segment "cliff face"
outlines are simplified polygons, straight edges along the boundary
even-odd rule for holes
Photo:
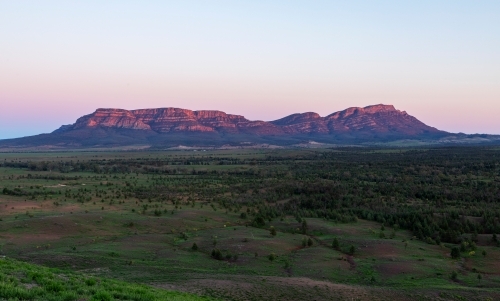
[[[284,146],[307,144],[312,141],[322,144],[354,145],[368,143],[384,143],[403,139],[429,141],[435,141],[452,135],[426,125],[403,111],[399,111],[390,105],[375,105],[362,108],[358,107],[349,108],[323,117],[313,112],[295,114],[273,121],[253,121],[239,115],[234,115],[219,111],[206,110],[194,111],[177,108],[166,108],[131,110],[115,109],[98,109],[91,114],[80,117],[74,124],[64,125],[52,133],[13,139],[0,140],[0,149],[63,149],[123,147],[150,147],[160,149],[179,146],[214,147],[230,146],[239,147],[249,147],[261,145]]]
[[[362,108],[354,107],[322,117],[314,112],[295,114],[273,121],[251,121],[239,115],[233,115],[218,111],[194,111],[176,108],[167,108],[132,110],[114,109],[98,109],[93,113],[79,118],[74,124],[64,125],[52,133],[12,139],[0,140],[0,150],[31,150],[105,148],[128,149],[164,149],[173,147],[186,146],[214,148],[225,147],[270,147],[283,146],[306,147],[313,145],[377,145],[394,141],[405,140],[432,145],[439,144],[448,145],[465,144],[500,145],[500,135],[472,135],[448,133],[426,125],[407,113],[396,109],[391,105],[375,105]]]
[[[396,110],[392,105],[376,105],[363,108],[354,107],[322,117],[316,113],[312,112],[291,115],[278,120],[269,122],[259,121],[251,121],[239,115],[233,115],[218,111],[194,111],[176,108],[143,109],[139,110],[105,109],[98,109],[93,113],[79,118],[75,124],[61,127],[58,132],[98,127],[120,129],[145,130],[161,133],[179,132],[218,133],[266,135],[327,134],[334,134],[354,132],[389,133],[405,135],[417,135],[429,133],[440,133],[437,129],[428,126],[403,111]]]
[[[70,128],[64,129],[67,131],[73,129],[73,130],[85,128],[90,128],[99,126],[104,127],[108,127],[128,129],[145,130],[151,130],[151,127],[138,118],[130,111],[119,109],[99,109],[90,115],[86,115],[78,119],[74,125]]]
[[[64,126],[64,131],[76,129],[99,127],[104,127],[120,129],[151,130],[158,133],[179,132],[214,132],[237,133],[243,132],[260,135],[284,133],[279,127],[267,122],[259,121],[252,121],[248,120],[242,116],[229,114],[219,111],[194,111],[176,108],[162,108],[158,109],[144,109],[131,111],[119,109],[98,109],[93,113],[79,118],[74,125]]]

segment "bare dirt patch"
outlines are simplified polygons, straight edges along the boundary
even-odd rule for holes
[[[386,276],[394,276],[402,274],[406,274],[415,273],[415,270],[411,263],[407,262],[385,262],[375,267],[377,271],[383,275]]]
[[[369,241],[371,242],[365,244],[363,250],[365,253],[369,253],[371,255],[370,256],[382,258],[391,258],[396,257],[398,256],[400,252],[397,247],[393,246],[393,241]]]
[[[20,212],[24,213],[27,211],[40,210],[41,208],[41,204],[39,203],[24,201],[2,201],[0,204],[0,211],[2,215],[19,214]]]

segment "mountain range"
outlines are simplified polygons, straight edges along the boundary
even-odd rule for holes
[[[427,125],[403,111],[397,110],[391,105],[380,104],[364,107],[352,107],[323,117],[313,112],[293,114],[274,121],[256,121],[248,120],[244,116],[228,114],[222,111],[206,110],[195,111],[177,108],[165,108],[132,110],[100,108],[91,114],[80,117],[74,124],[64,125],[51,133],[13,139],[0,140],[0,149],[63,149],[127,147],[132,148],[154,148],[191,147],[209,148],[232,147],[246,147],[324,145],[351,145],[377,143],[388,143],[398,141],[461,141],[465,139],[474,142],[497,141],[497,137],[490,137],[486,135],[474,135],[452,134]]]

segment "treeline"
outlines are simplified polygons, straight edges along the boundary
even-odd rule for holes
[[[188,157],[186,158],[169,158],[155,159],[147,158],[125,159],[108,159],[81,161],[61,161],[6,161],[0,163],[0,167],[20,168],[32,171],[55,171],[64,173],[75,172],[92,172],[101,174],[126,173],[176,174],[186,174],[192,172],[191,166],[228,165],[269,165],[271,161],[267,160],[262,160],[258,161],[254,159],[243,160],[238,158],[218,157],[211,156],[205,157]]]

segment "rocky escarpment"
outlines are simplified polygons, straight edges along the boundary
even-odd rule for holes
[[[65,125],[57,131],[67,131],[85,128],[104,127],[120,129],[149,130],[160,133],[179,132],[215,132],[236,133],[245,132],[259,135],[284,133],[279,127],[267,122],[261,121],[252,121],[248,120],[242,116],[229,114],[219,111],[194,111],[176,108],[161,108],[157,109],[126,110],[120,109],[98,109],[93,113],[79,118],[74,125]]]
[[[89,115],[84,116],[78,119],[72,128],[67,128],[66,130],[101,126],[102,127],[108,127],[128,129],[143,130],[151,130],[151,127],[136,116],[131,111],[119,109],[98,109],[93,113]]]
[[[358,107],[349,108],[323,117],[313,112],[295,114],[273,121],[252,121],[240,115],[234,115],[219,111],[206,110],[194,111],[177,108],[166,108],[131,110],[117,109],[99,109],[91,114],[81,117],[73,124],[62,126],[53,133],[0,141],[0,149],[52,149],[77,148],[142,147],[164,148],[181,146],[212,147],[230,146],[241,147],[260,145],[286,146],[291,145],[309,145],[310,142],[324,144],[343,144],[376,143],[412,139],[436,141],[450,134],[426,125],[403,111],[399,111],[390,105],[375,105],[362,108]]]
[[[269,122],[261,121],[251,121],[242,116],[229,114],[219,111],[194,111],[176,108],[143,109],[139,110],[107,109],[98,109],[93,113],[79,118],[75,124],[61,127],[57,132],[89,128],[102,127],[120,129],[147,130],[159,133],[182,132],[191,132],[224,133],[235,134],[242,133],[258,135],[285,135],[308,134],[334,134],[352,132],[397,133],[407,135],[415,135],[440,132],[436,129],[426,125],[403,111],[396,110],[392,105],[376,105],[363,108],[351,108],[322,117],[318,113],[311,112],[291,115],[278,120]]]

